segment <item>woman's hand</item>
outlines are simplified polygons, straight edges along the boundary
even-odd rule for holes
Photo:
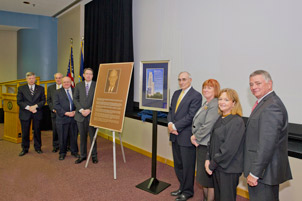
[[[196,138],[193,134],[191,137],[191,143],[196,147],[200,146],[199,145],[196,141]]]
[[[207,160],[205,162],[205,168],[206,172],[210,175],[212,175],[213,172],[209,169],[210,162],[211,161]]]

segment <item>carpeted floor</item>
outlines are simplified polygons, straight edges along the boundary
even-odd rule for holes
[[[35,152],[33,148],[33,142],[31,142],[31,147],[28,154],[22,157],[17,156],[21,150],[21,145],[2,140],[3,136],[3,124],[0,124],[0,201],[67,201],[71,200],[76,201],[92,201],[96,200],[103,201],[120,201],[124,200],[131,201],[159,201],[174,200],[175,197],[170,196],[170,192],[178,188],[178,183],[173,168],[167,165],[160,163],[157,164],[157,179],[171,184],[171,186],[157,195],[152,194],[134,187],[151,176],[151,159],[145,156],[125,148],[125,152],[127,163],[123,162],[120,146],[117,144],[117,179],[113,180],[113,169],[112,142],[98,136],[98,152],[99,164],[94,164],[90,161],[88,168],[85,168],[85,163],[78,164],[74,164],[75,158],[68,154],[64,161],[58,161],[59,154],[51,152],[52,148],[51,142],[52,138],[51,131],[42,131],[42,149],[44,153],[40,155]],[[195,184],[195,194],[191,201],[202,200],[200,189]],[[237,201],[248,201],[238,196]]]

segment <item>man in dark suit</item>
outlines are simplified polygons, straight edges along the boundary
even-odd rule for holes
[[[67,147],[68,135],[70,138],[70,145],[71,153],[74,157],[79,158],[78,152],[77,139],[77,128],[76,123],[74,119],[75,111],[75,107],[73,101],[73,90],[71,87],[71,79],[68,77],[64,77],[62,80],[62,88],[57,90],[54,95],[54,108],[56,111],[56,123],[59,139],[60,149],[59,156],[59,160],[64,160],[67,152]]]
[[[74,103],[76,107],[75,120],[77,121],[77,125],[80,133],[80,158],[75,161],[76,165],[87,159],[87,133],[89,133],[90,141],[92,143],[96,130],[93,126],[89,126],[91,110],[92,106],[95,89],[96,83],[92,81],[93,75],[93,70],[90,68],[84,68],[84,75],[85,81],[78,83],[75,88],[74,97]],[[96,140],[92,152],[92,159],[93,163],[98,163],[97,154],[97,145]]]
[[[54,93],[59,89],[62,87],[62,80],[63,76],[61,73],[58,73],[54,74],[54,77],[56,84],[49,86],[47,92],[47,101],[49,108],[51,112],[52,125],[53,135],[53,148],[52,152],[56,153],[59,149],[59,140],[57,131],[56,126],[56,111],[53,106]]]
[[[291,179],[292,177],[288,157],[288,115],[285,107],[281,100],[272,89],[273,84],[270,74],[263,70],[257,70],[250,75],[250,89],[254,96],[258,99],[253,108],[252,112],[246,125],[246,139],[244,153],[244,174],[247,178],[249,193],[250,201],[279,201],[279,184]]]
[[[171,103],[171,105],[168,116],[168,130],[170,134],[170,140],[172,143],[172,147],[174,163],[174,168],[178,179],[180,183],[180,186],[178,190],[171,192],[171,196],[177,196],[176,201],[184,201],[188,199],[194,195],[194,179],[195,171],[196,149],[194,145],[192,145],[190,138],[192,134],[192,124],[193,118],[198,110],[201,106],[202,101],[202,97],[200,93],[195,90],[191,85],[192,79],[188,72],[181,72],[178,77],[179,85],[181,89],[174,92]]]
[[[34,138],[34,147],[36,152],[40,154],[42,153],[41,146],[42,146],[41,137],[40,122],[42,118],[42,108],[45,103],[45,95],[43,87],[35,84],[36,78],[35,73],[29,71],[26,75],[27,84],[18,88],[17,101],[18,106],[19,104],[19,116],[21,124],[22,132],[22,150],[18,156],[23,156],[27,153],[30,146],[29,136],[31,120],[33,120]]]

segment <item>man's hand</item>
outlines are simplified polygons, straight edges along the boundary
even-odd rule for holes
[[[205,168],[206,172],[210,175],[212,175],[213,172],[209,169],[210,162],[211,161],[207,160],[205,162]]]
[[[258,184],[258,179],[249,174],[247,178],[247,182],[249,186],[257,186]]]
[[[196,141],[196,138],[193,134],[191,137],[191,143],[196,147],[200,146],[199,145]]]
[[[84,117],[87,117],[91,112],[91,110],[89,109],[85,109],[87,110],[82,110],[81,113]]]
[[[29,111],[33,113],[36,113],[37,112],[36,108],[39,106],[36,104],[37,105],[29,106]]]
[[[73,112],[65,112],[65,116],[72,117],[76,116],[75,115],[75,111],[71,111]]]
[[[178,134],[177,130],[174,130],[173,128],[173,124],[171,123],[169,124],[168,125],[168,129],[169,133],[176,135],[178,135]]]

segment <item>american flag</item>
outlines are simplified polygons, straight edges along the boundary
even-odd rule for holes
[[[70,54],[68,67],[67,74],[68,77],[70,77],[72,82],[71,83],[72,87],[76,86],[75,85],[74,78],[74,68],[73,53],[73,48],[71,44],[71,49]]]

